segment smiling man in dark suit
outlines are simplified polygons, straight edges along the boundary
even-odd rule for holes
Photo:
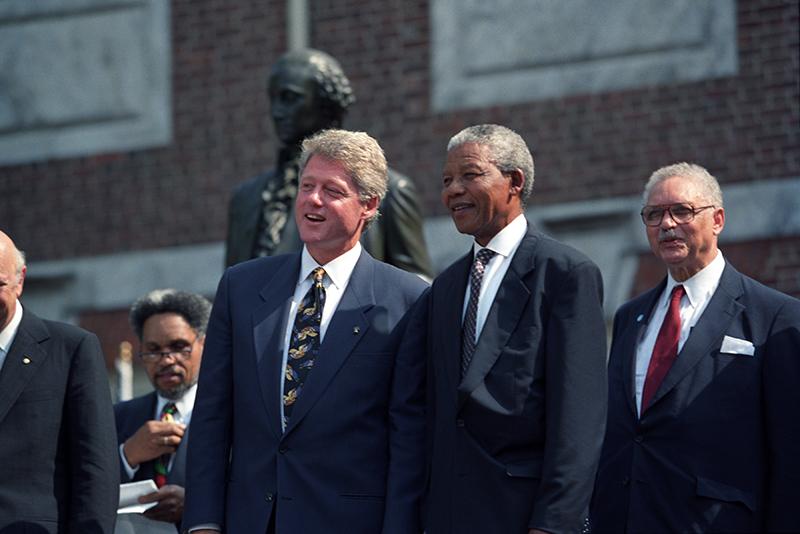
[[[198,376],[211,303],[202,295],[171,289],[158,289],[140,298],[131,307],[130,322],[141,344],[139,356],[155,391],[115,405],[115,415],[120,456],[121,476],[124,482],[153,479],[159,490],[141,498],[141,503],[156,502],[155,506],[143,513],[150,519],[180,524],[184,505],[185,469],[189,428],[195,400]]]
[[[118,503],[119,480],[110,392],[102,351],[96,336],[71,325],[40,319],[17,301],[22,293],[26,270],[24,256],[5,233],[0,231],[0,534],[28,533],[112,534]]]
[[[442,199],[459,231],[475,238],[472,249],[433,281],[427,313],[416,316],[410,332],[427,331],[430,438],[432,455],[426,527],[428,534],[509,534],[578,532],[584,525],[605,423],[605,330],[602,312],[602,280],[598,269],[586,256],[530,228],[522,212],[533,185],[533,159],[522,137],[506,127],[490,124],[468,127],[450,139],[442,180]]]
[[[800,501],[800,386],[800,301],[766,287],[734,270],[717,246],[725,221],[722,194],[717,180],[703,167],[682,162],[655,171],[645,187],[642,217],[653,254],[667,267],[667,277],[656,287],[622,306],[616,314],[609,368],[609,407],[608,426],[590,515],[594,532],[800,532],[797,506]]]
[[[419,534],[420,528],[418,509],[424,482],[424,356],[420,353],[398,356],[397,349],[405,330],[407,312],[427,286],[420,278],[374,259],[358,243],[362,231],[375,216],[387,186],[386,162],[379,144],[366,134],[328,129],[304,141],[294,217],[304,244],[302,252],[247,261],[228,269],[219,284],[209,324],[190,441],[184,526],[193,532],[221,530],[227,534],[278,533]]]

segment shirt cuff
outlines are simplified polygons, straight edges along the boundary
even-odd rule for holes
[[[135,475],[139,468],[139,466],[131,467],[128,462],[124,453],[124,442],[119,447],[119,452],[122,464],[127,474],[129,479],[132,479]]]
[[[192,527],[188,529],[189,534],[190,533],[205,529],[221,532],[221,527],[216,524],[211,523],[207,524],[203,524]]]

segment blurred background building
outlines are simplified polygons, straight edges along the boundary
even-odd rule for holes
[[[265,73],[287,48],[311,46],[336,56],[353,83],[357,99],[344,126],[369,132],[381,142],[392,166],[413,178],[422,196],[428,243],[437,271],[467,250],[470,240],[458,237],[439,200],[440,174],[448,138],[467,124],[497,122],[517,130],[533,149],[537,179],[528,215],[541,229],[583,250],[602,267],[606,288],[605,310],[609,322],[618,305],[665,275],[650,257],[638,213],[643,182],[656,167],[683,160],[704,164],[722,183],[728,217],[720,248],[738,269],[786,293],[800,297],[800,33],[797,0],[173,0],[6,0],[0,4],[0,225],[28,255],[29,269],[22,303],[44,317],[71,321],[96,332],[103,342],[110,372],[121,341],[136,342],[126,320],[131,300],[156,287],[174,287],[213,296],[222,269],[228,198],[232,186],[274,165],[276,143],[268,113]]]

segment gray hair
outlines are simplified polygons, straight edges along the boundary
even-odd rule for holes
[[[325,113],[336,120],[341,121],[347,108],[356,101],[350,82],[338,61],[328,54],[319,50],[308,48],[309,49],[294,50],[282,55],[272,67],[270,73],[270,79],[287,64],[296,64],[308,67],[315,83],[316,95]]]
[[[26,257],[24,251],[20,250],[14,244],[15,267],[17,279],[17,284],[21,280],[22,272],[26,264]]]
[[[681,177],[686,178],[700,190],[703,202],[709,202],[717,207],[723,207],[723,199],[721,189],[717,180],[708,170],[698,164],[683,162],[679,162],[674,164],[662,167],[656,170],[649,178],[645,186],[643,194],[643,204],[647,205],[653,187],[665,180],[672,177]]]
[[[521,194],[521,199],[524,207],[531,194],[534,181],[534,161],[528,146],[520,135],[506,127],[494,124],[482,124],[468,127],[460,131],[449,140],[447,147],[448,152],[466,143],[475,143],[487,147],[490,153],[491,161],[502,172],[510,172],[519,169],[523,174],[524,181]]]
[[[320,132],[304,140],[302,144],[302,152],[300,158],[300,174],[302,174],[310,158],[314,155],[318,155],[327,159],[341,164],[354,183],[359,193],[359,198],[364,202],[376,197],[380,201],[385,197],[388,186],[388,169],[384,152],[376,140],[364,132],[356,132],[338,129],[328,129]]]
[[[205,333],[211,310],[211,304],[208,299],[198,294],[172,289],[158,289],[150,292],[136,300],[132,305],[129,316],[130,323],[140,341],[143,334],[143,326],[147,319],[156,314],[169,313],[174,313],[182,316],[192,329],[200,336]]]

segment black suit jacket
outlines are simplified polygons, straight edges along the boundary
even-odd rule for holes
[[[35,532],[82,534],[112,532],[118,504],[119,474],[110,391],[102,353],[96,336],[76,327],[56,322],[42,320],[26,309],[15,338],[0,372],[0,533]]]
[[[184,528],[215,522],[228,534],[264,533],[272,520],[278,533],[416,534],[420,531],[419,508],[424,479],[424,356],[420,353],[396,353],[406,328],[408,311],[427,286],[420,278],[374,259],[363,251],[329,325],[313,367],[298,398],[285,431],[280,421],[282,357],[286,322],[301,263],[300,253],[251,260],[227,269],[219,284],[208,327],[189,444]]]
[[[431,278],[433,273],[430,259],[425,243],[422,225],[423,221],[414,184],[410,179],[389,168],[389,185],[387,193],[380,206],[381,215],[373,222],[361,238],[362,245],[375,258],[407,271]],[[226,267],[253,258],[253,250],[262,210],[263,201],[261,195],[267,184],[276,179],[276,171],[268,171],[245,182],[236,187],[230,200],[228,230],[226,241]],[[300,251],[303,245],[294,218],[294,207],[292,203],[275,255]]]
[[[118,445],[123,443],[133,435],[146,422],[155,419],[155,412],[157,404],[157,395],[155,391],[124,402],[117,403],[114,407],[114,411],[116,423]],[[188,439],[189,427],[187,426],[182,440],[175,453],[175,457],[172,463],[172,467],[167,477],[167,483],[185,486],[185,476],[186,454]],[[133,478],[129,478],[119,455],[120,475],[123,482],[127,482],[153,479],[155,475],[155,460],[144,462],[140,465]]]
[[[479,532],[483,534],[522,534],[534,526],[553,533],[579,532],[586,515],[605,424],[606,366],[606,336],[602,310],[602,281],[598,268],[581,253],[529,229],[512,259],[483,327],[470,367],[462,380],[460,372],[462,308],[473,256],[471,251],[436,278],[431,289],[427,319],[429,366],[429,415],[432,452],[426,526],[428,534]]]
[[[636,415],[634,381],[636,349],[665,282],[622,306],[616,315],[609,367],[609,419],[591,512],[594,532],[719,532],[800,531],[800,411],[800,301],[763,286],[726,265],[717,289],[641,419]],[[721,352],[724,336],[752,342],[754,355],[748,355],[739,350]]]

